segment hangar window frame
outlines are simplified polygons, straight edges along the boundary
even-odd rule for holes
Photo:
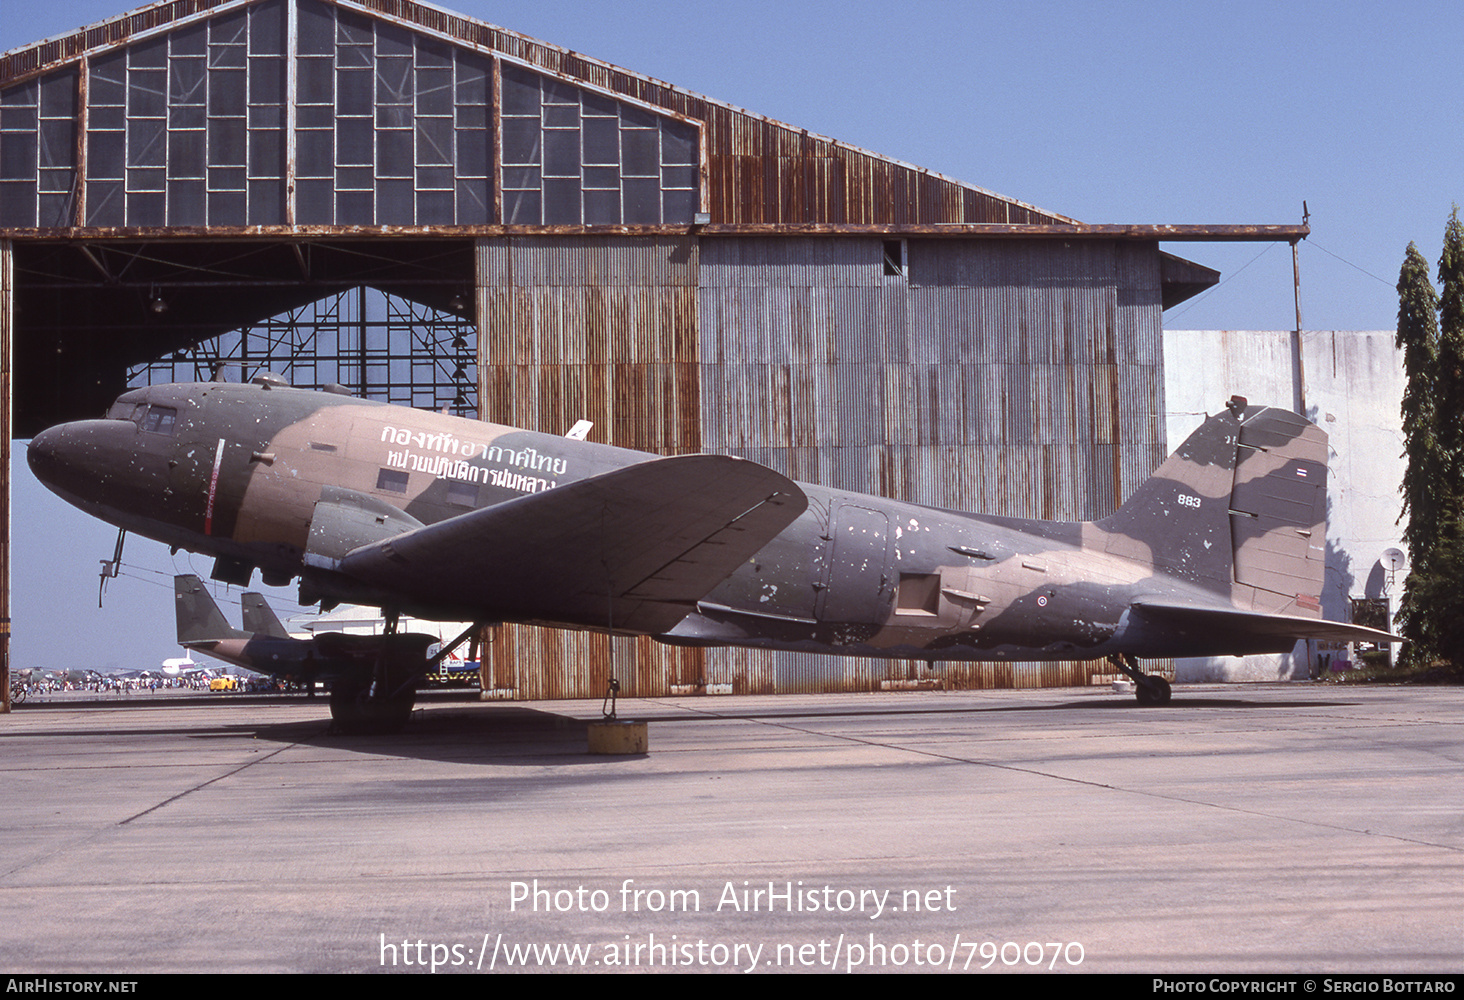
[[[477,326],[471,319],[428,307],[395,294],[359,287],[333,292],[305,305],[130,368],[127,374],[129,387],[192,381],[247,381],[264,372],[275,372],[296,387],[323,388],[332,384],[344,385],[365,398],[468,417],[478,417]]]
[[[362,6],[318,0],[229,0],[87,49],[73,61],[9,85],[0,96],[1,227],[127,230],[184,227],[227,231],[327,227],[690,225],[707,209],[706,122],[639,98],[567,76],[457,34]],[[519,138],[563,155],[520,163],[503,156],[527,121],[496,106],[505,73],[543,81],[532,138]],[[49,113],[49,94],[58,88],[69,111]],[[40,90],[47,92],[45,122],[33,120]]]
[[[77,138],[79,126],[76,108],[78,69],[74,66],[39,76],[0,91],[0,227],[70,226],[74,218],[77,192]]]
[[[564,80],[513,60],[500,58],[500,187],[503,197],[503,222],[507,225],[558,226],[628,225],[691,225],[702,206],[701,178],[704,150],[702,123],[573,81]]]
[[[882,240],[883,274],[886,279],[900,279],[909,280],[909,270],[908,240],[904,239]]]

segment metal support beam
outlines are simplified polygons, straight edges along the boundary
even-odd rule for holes
[[[1295,365],[1294,386],[1294,408],[1297,413],[1306,418],[1306,401],[1303,347],[1303,326],[1300,299],[1300,288],[1298,240],[1291,240],[1293,267],[1295,307],[1296,317],[1294,340],[1294,361]],[[1309,227],[1309,210],[1303,200],[1302,228]],[[1309,656],[1311,646],[1308,641]]]
[[[1291,242],[1311,235],[1307,225],[1177,225],[1056,223],[1051,224],[942,222],[926,223],[815,223],[714,223],[696,226],[697,236],[869,236],[1003,239],[1100,240],[1183,242]],[[598,224],[382,225],[363,229],[380,236],[479,239],[524,236],[687,236],[692,223],[669,224]],[[343,227],[324,224],[285,226],[174,226],[90,227],[65,235],[67,242],[79,239],[126,241],[187,238],[222,239],[272,237],[287,239],[341,237]],[[28,240],[57,241],[56,230],[29,228],[3,229],[7,235]]]
[[[478,403],[477,416],[480,420],[499,420],[502,416],[494,411],[494,401],[489,392],[489,372],[487,352],[487,332],[485,328],[490,316],[489,289],[489,276],[486,272],[485,261],[490,250],[486,240],[475,241],[472,317],[477,333],[475,338],[477,394]],[[485,629],[478,633],[479,674],[480,692],[485,693],[494,690],[492,661],[493,647],[489,631]],[[494,124],[497,129],[500,97],[500,82],[499,61],[495,59],[493,81]],[[495,218],[501,218],[502,204],[498,185],[494,185],[498,203],[495,208]],[[495,171],[499,170],[497,144],[495,143]]]
[[[3,513],[0,517],[0,693],[0,711],[10,712],[10,672],[11,580],[10,557],[11,521],[10,467],[11,449],[11,381],[13,326],[13,264],[12,243],[0,240],[0,501],[3,505]]]
[[[1294,365],[1293,388],[1293,408],[1299,415],[1306,416],[1306,408],[1303,345],[1303,327],[1300,300],[1300,284],[1297,242],[1293,241],[1291,245],[1293,265],[1295,307],[1295,329],[1293,335],[1293,355]]]

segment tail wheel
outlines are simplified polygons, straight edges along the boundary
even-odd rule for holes
[[[1138,667],[1137,661],[1124,653],[1116,653],[1108,656],[1108,662],[1135,684],[1135,694],[1138,704],[1142,706],[1160,706],[1170,703],[1172,693],[1170,683],[1161,676],[1143,673]]]

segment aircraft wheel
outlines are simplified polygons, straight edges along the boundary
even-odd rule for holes
[[[334,730],[339,733],[356,734],[384,734],[398,732],[406,725],[415,702],[415,690],[409,687],[395,698],[371,697],[369,684],[351,681],[337,680],[331,686],[330,706]]]
[[[1142,682],[1137,684],[1135,693],[1138,703],[1143,706],[1161,706],[1169,703],[1172,695],[1172,690],[1169,682],[1162,677],[1151,675],[1147,675]]]

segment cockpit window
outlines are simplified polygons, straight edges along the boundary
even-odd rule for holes
[[[177,411],[174,407],[151,405],[142,419],[142,429],[151,432],[169,435],[173,435],[176,425]]]

